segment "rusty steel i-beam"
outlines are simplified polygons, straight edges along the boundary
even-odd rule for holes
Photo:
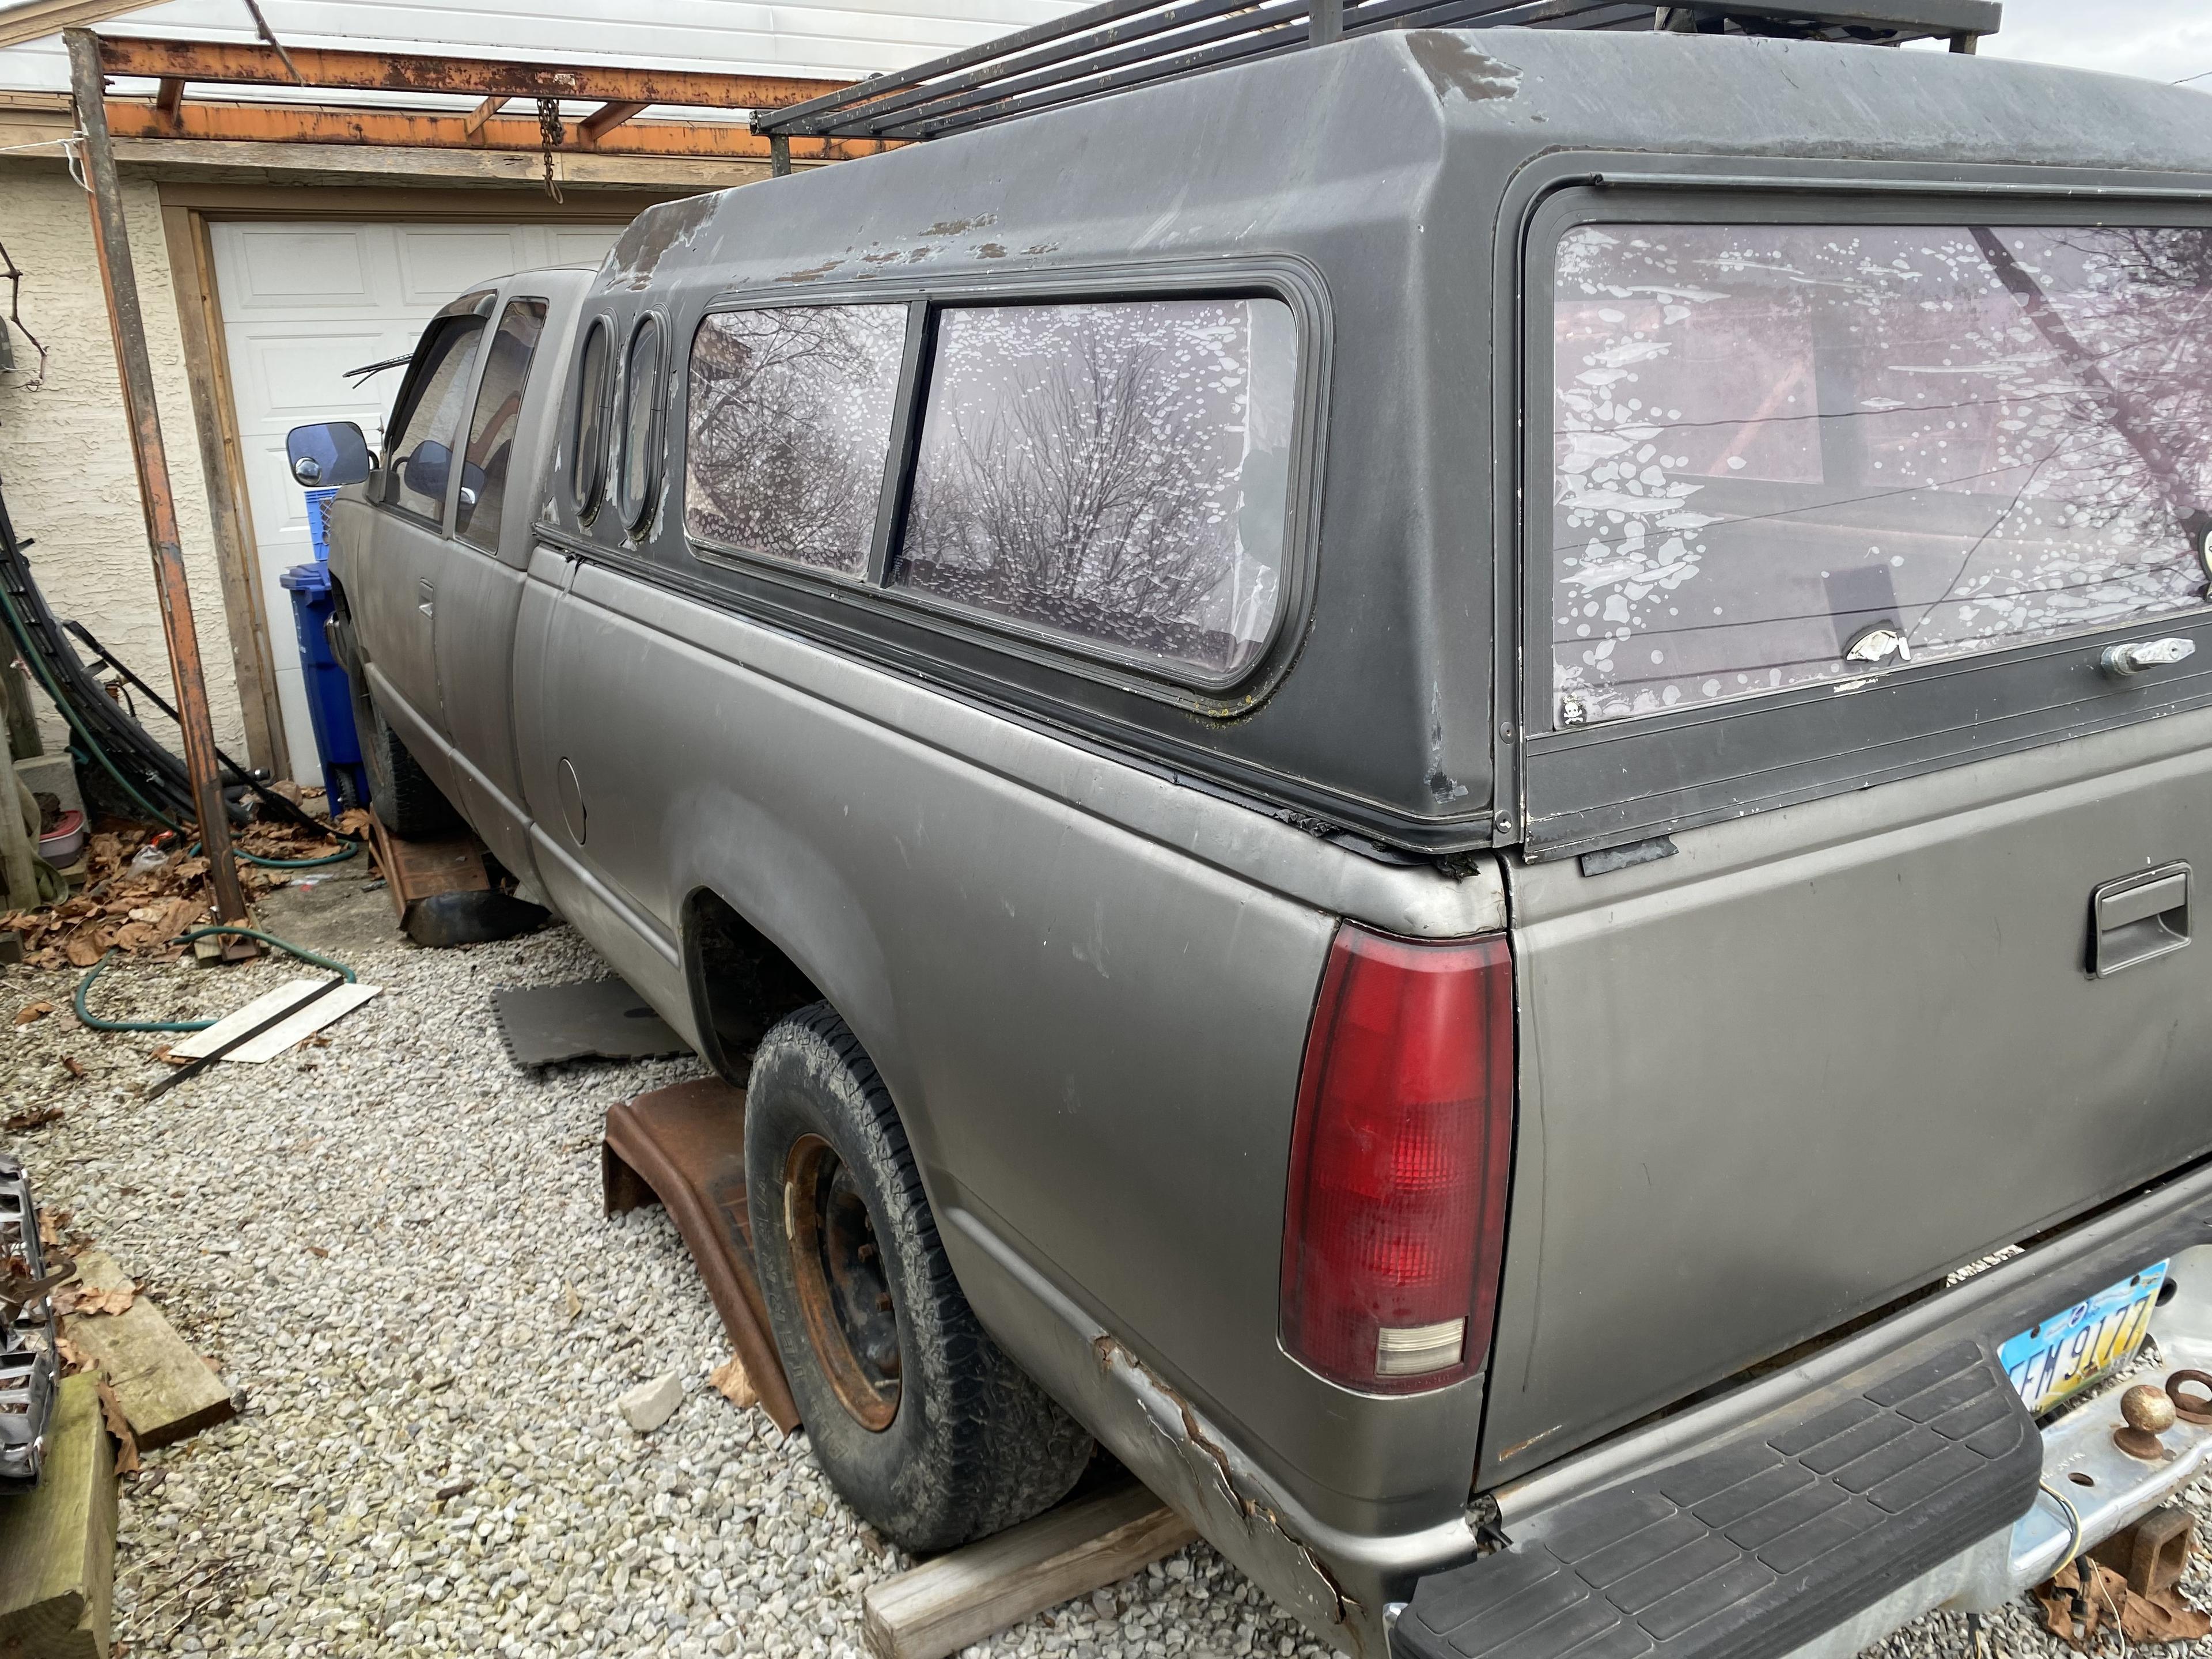
[[[167,647],[174,676],[177,705],[198,831],[210,868],[218,922],[244,923],[248,915],[232,854],[230,831],[220,784],[211,719],[191,605],[174,501],[159,421],[143,323],[112,143],[106,119],[98,39],[87,29],[65,30],[77,116],[84,135],[84,172],[90,191],[96,255],[114,337]]]

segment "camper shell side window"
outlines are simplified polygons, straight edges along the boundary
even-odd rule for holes
[[[927,613],[933,625],[1032,640],[1057,653],[1112,659],[1169,680],[1208,688],[1237,683],[1261,662],[1288,608],[1294,532],[1293,433],[1299,414],[1299,319],[1284,298],[1251,294],[1106,298],[1004,295],[828,305],[764,305],[709,313],[695,334],[687,380],[685,526],[695,552],[710,564],[759,562],[865,588],[906,614]]]

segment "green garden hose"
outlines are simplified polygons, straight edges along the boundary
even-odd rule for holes
[[[363,843],[355,842],[339,853],[306,860],[280,860],[252,854],[235,847],[232,849],[234,858],[263,867],[286,869],[306,869],[342,862],[355,857],[362,848]],[[196,842],[187,849],[186,857],[197,855],[201,850],[201,843]]]
[[[72,996],[73,1011],[81,1023],[95,1030],[115,1032],[187,1033],[204,1030],[218,1023],[215,1020],[156,1022],[105,1020],[88,1012],[86,996],[94,981],[117,954],[112,948],[82,977]],[[347,965],[252,928],[228,926],[212,926],[189,930],[169,942],[181,945],[207,936],[228,936],[249,938],[277,948],[309,964],[338,972],[348,984],[358,982],[356,972]]]

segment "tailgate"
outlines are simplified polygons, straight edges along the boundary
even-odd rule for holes
[[[2175,1168],[2211,1148],[2212,951],[2199,942],[2110,970],[2118,958],[2187,933],[2186,910],[2092,899],[2106,885],[2179,864],[2212,870],[2212,714],[2201,711],[1680,835],[1678,856],[1591,877],[1571,859],[1517,867],[1510,874],[1522,1036],[1521,1137],[1481,1481],[1512,1477]],[[2101,927],[2109,971],[2089,971]]]

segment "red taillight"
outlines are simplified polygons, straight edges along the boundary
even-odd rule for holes
[[[1281,1273],[1281,1334],[1287,1352],[1328,1380],[1367,1392],[1407,1392],[1451,1383],[1481,1366],[1489,1344],[1503,1246],[1513,1111],[1511,968],[1503,939],[1426,945],[1385,936],[1346,923],[1333,940],[1306,1048],[1294,1127]]]

